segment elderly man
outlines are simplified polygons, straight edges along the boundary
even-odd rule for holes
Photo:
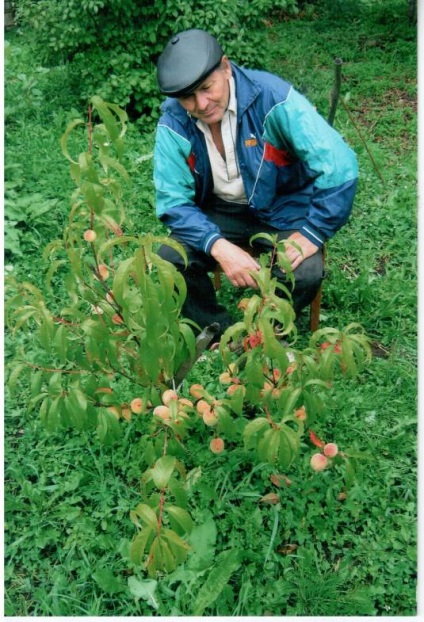
[[[154,163],[157,215],[170,229],[170,235],[184,246],[188,257],[188,267],[178,252],[164,245],[159,251],[161,256],[174,264],[183,274],[187,284],[187,296],[182,313],[202,327],[218,321],[222,332],[233,323],[230,314],[217,300],[213,284],[208,274],[218,263],[232,284],[238,287],[257,287],[252,274],[260,268],[257,260],[243,249],[252,235],[263,232],[277,234],[279,239],[290,239],[296,244],[288,246],[288,256],[294,273],[293,307],[297,313],[314,299],[323,277],[322,244],[348,221],[352,207],[358,175],[355,155],[341,137],[289,83],[270,73],[242,68],[229,61],[217,40],[204,30],[192,29],[178,34],[171,39],[158,60],[157,72],[160,91],[167,96],[157,128]],[[281,282],[285,282],[285,274],[275,267],[274,274]],[[257,239],[256,244],[266,250],[267,242]]]

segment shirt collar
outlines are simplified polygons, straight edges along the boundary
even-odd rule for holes
[[[228,106],[227,110],[236,114],[237,112],[237,102],[235,90],[235,82],[233,76],[231,76],[229,82],[229,86],[230,94]]]

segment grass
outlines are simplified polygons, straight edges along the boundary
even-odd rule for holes
[[[155,583],[129,562],[129,544],[135,534],[128,513],[140,500],[139,477],[144,468],[145,442],[136,419],[125,428],[121,441],[111,447],[100,446],[93,436],[70,431],[45,432],[35,413],[28,410],[28,395],[24,389],[5,397],[5,616],[192,616],[195,599],[228,549],[244,551],[243,563],[233,571],[223,589],[210,590],[204,616],[296,616],[376,615],[411,616],[416,615],[416,394],[417,333],[416,298],[416,32],[406,21],[406,2],[383,3],[327,3],[333,11],[307,6],[297,20],[272,22],[268,27],[269,68],[294,82],[326,116],[335,55],[344,59],[342,91],[352,118],[340,104],[334,124],[359,155],[361,176],[352,220],[329,244],[321,325],[341,327],[355,321],[363,325],[380,353],[356,383],[344,378],[336,385],[318,432],[356,453],[357,480],[348,491],[341,470],[313,474],[308,467],[309,447],[288,475],[293,485],[279,489],[270,483],[271,467],[253,463],[239,447],[211,458],[207,435],[199,431],[184,458],[188,468],[203,467],[189,504],[196,526],[190,538],[195,550],[185,565]],[[41,286],[44,272],[39,248],[58,235],[66,220],[72,187],[67,164],[60,152],[59,140],[69,120],[85,114],[67,87],[66,68],[41,69],[25,43],[25,33],[12,32],[8,64],[6,144],[6,221],[16,240],[6,253],[6,269]],[[153,132],[131,128],[127,140],[128,166],[133,182],[126,195],[129,231],[164,231],[154,216],[151,174]],[[192,370],[187,382],[201,382],[215,391],[218,368],[217,353],[211,353]],[[20,198],[38,196],[39,203],[54,201],[54,206],[32,219],[16,216]],[[9,362],[21,344],[6,334],[5,357]],[[219,295],[233,305],[240,295],[224,282]],[[258,502],[269,491],[279,494],[278,507]],[[308,340],[306,318],[300,319],[300,345]],[[351,119],[355,121],[378,166],[374,165]]]

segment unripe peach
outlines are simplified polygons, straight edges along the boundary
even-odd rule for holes
[[[198,401],[196,405],[196,410],[200,413],[198,414],[202,414],[205,412],[209,412],[211,411],[211,407],[207,401],[206,403],[206,401],[202,399]]]
[[[117,325],[123,324],[124,321],[121,315],[117,313],[115,313],[112,317],[112,322]]]
[[[115,301],[112,290],[106,294],[106,301],[111,304],[113,304]]]
[[[109,275],[109,271],[106,265],[104,264],[100,264],[98,267],[98,273],[102,280],[106,280],[107,279]]]
[[[228,372],[224,372],[220,374],[219,379],[220,383],[225,384],[229,384],[232,382],[232,378],[230,374]]]
[[[104,312],[102,308],[100,306],[96,305],[91,305],[92,313],[98,315],[102,315]]]
[[[168,389],[163,392],[162,396],[162,400],[163,404],[168,405],[171,400],[177,400],[178,396],[175,390],[171,389]]]
[[[218,422],[218,418],[214,412],[210,410],[208,411],[204,411],[202,415],[203,420],[206,426],[215,426]]]
[[[313,454],[310,460],[310,465],[314,471],[321,471],[325,469],[328,465],[329,462],[327,457],[320,453],[315,453],[317,454]]]
[[[200,399],[202,396],[204,391],[204,387],[200,384],[194,384],[190,387],[189,391],[190,395],[196,399]]]
[[[167,406],[163,405],[159,405],[155,407],[153,411],[153,415],[155,415],[159,417],[165,421],[169,421],[171,419],[171,415],[170,410]]]
[[[85,231],[83,235],[85,241],[90,242],[90,243],[94,242],[97,236],[96,232],[93,230],[89,229]]]
[[[225,443],[224,443],[223,439],[222,439],[218,437],[211,440],[210,445],[210,449],[213,453],[218,454],[223,452],[225,447]]]
[[[332,443],[328,443],[324,445],[323,452],[326,456],[332,458],[336,456],[338,452],[338,447],[336,444]]]
[[[141,398],[135,398],[131,401],[130,405],[131,409],[134,414],[139,414],[142,412],[143,408],[143,402]]]
[[[131,421],[131,408],[126,404],[124,405],[122,405],[121,412],[122,418],[129,422]]]
[[[301,421],[304,421],[307,417],[305,406],[301,406],[300,408],[296,409],[295,408],[294,414],[297,419]]]

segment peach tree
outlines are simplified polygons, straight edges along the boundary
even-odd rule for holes
[[[124,138],[128,123],[125,111],[94,96],[90,102],[88,120],[76,119],[67,128],[61,142],[63,154],[69,160],[71,176],[75,184],[68,221],[61,239],[48,243],[42,256],[50,263],[43,290],[28,281],[7,280],[7,318],[12,334],[24,333],[7,378],[11,392],[26,381],[30,391],[29,409],[37,410],[46,429],[67,428],[94,431],[103,443],[117,442],[125,425],[135,416],[142,427],[145,451],[142,460],[147,467],[141,478],[141,501],[129,515],[138,530],[129,553],[134,564],[145,567],[152,578],[159,572],[170,572],[186,559],[190,548],[186,539],[193,527],[189,504],[190,495],[201,472],[200,465],[191,465],[191,470],[182,462],[180,448],[190,444],[190,439],[210,429],[209,449],[216,455],[228,450],[227,445],[244,447],[247,461],[267,462],[276,469],[275,477],[284,477],[301,453],[301,440],[306,436],[320,451],[311,456],[311,467],[318,471],[339,463],[350,468],[349,453],[340,451],[333,439],[319,440],[312,427],[323,412],[326,394],[339,373],[355,376],[371,355],[368,340],[359,325],[353,324],[342,331],[327,327],[312,334],[308,348],[297,351],[295,319],[289,292],[272,277],[270,267],[276,262],[289,273],[284,244],[269,237],[274,252],[260,256],[261,269],[254,275],[258,289],[239,303],[243,318],[228,329],[219,342],[220,375],[215,394],[197,382],[188,387],[184,377],[199,355],[199,336],[196,340],[193,323],[182,316],[181,309],[187,292],[183,276],[155,252],[159,244],[171,244],[185,257],[181,246],[166,237],[156,237],[150,234],[132,235],[125,233],[124,186],[130,181],[124,163]],[[83,140],[89,145],[75,157],[71,151]]]

